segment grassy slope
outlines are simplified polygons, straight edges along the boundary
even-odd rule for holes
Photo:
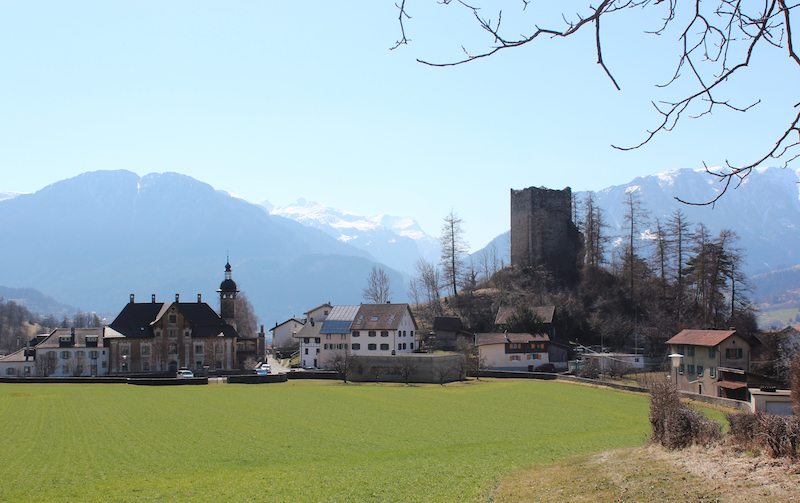
[[[203,501],[207,500],[340,501],[464,501],[485,499],[504,475],[515,469],[576,454],[643,444],[648,433],[647,397],[554,382],[504,381],[460,386],[365,386],[300,382],[253,386],[150,387],[95,385],[0,385],[0,424],[5,425],[4,468],[0,477],[0,501]]]

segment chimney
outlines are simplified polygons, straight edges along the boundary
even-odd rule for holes
[[[179,302],[179,295],[177,292],[175,295],[175,301],[176,303]]]
[[[197,295],[197,303],[201,303],[201,295],[199,292]]]
[[[151,302],[154,303],[156,302],[156,296],[155,294],[151,294]]]
[[[130,303],[134,303],[134,298],[135,298],[134,294],[130,294]]]

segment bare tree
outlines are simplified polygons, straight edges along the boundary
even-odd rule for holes
[[[254,309],[245,292],[242,291],[237,294],[235,300],[235,312],[236,330],[239,335],[243,337],[254,337],[258,331],[259,318],[255,314]]]
[[[83,375],[87,367],[87,360],[85,356],[81,355],[76,355],[71,358],[65,362],[65,371],[69,372],[72,376],[77,377]]]
[[[624,217],[626,224],[628,236],[628,251],[625,257],[630,281],[630,298],[632,302],[635,299],[634,294],[634,288],[636,273],[635,268],[638,256],[637,251],[641,238],[640,234],[642,228],[647,224],[648,213],[643,204],[637,188],[629,188],[626,192],[625,206],[626,210]]]
[[[385,366],[379,365],[372,365],[369,370],[370,376],[371,374],[375,382],[379,382],[380,376],[386,374],[388,370]]]
[[[457,295],[457,287],[464,275],[464,257],[468,250],[468,245],[463,236],[464,232],[462,228],[463,220],[459,218],[451,208],[451,212],[445,217],[442,229],[442,233],[439,239],[442,248],[441,253],[441,264],[444,271],[445,284],[452,288],[453,295]]]
[[[690,229],[691,224],[687,219],[685,215],[680,209],[676,209],[668,219],[666,229],[669,241],[671,258],[674,263],[675,272],[674,272],[676,308],[676,317],[679,322],[682,320],[684,307],[683,302],[685,294],[684,267],[684,263],[687,256],[692,235]]]
[[[656,134],[672,130],[681,117],[700,118],[720,109],[744,113],[761,101],[756,99],[738,105],[722,95],[753,62],[771,50],[783,51],[788,57],[783,60],[789,70],[800,65],[800,57],[796,51],[791,27],[792,15],[797,13],[798,4],[780,0],[765,0],[761,2],[742,2],[738,0],[698,0],[690,3],[690,16],[675,16],[679,0],[601,0],[597,6],[588,5],[583,12],[562,14],[563,26],[544,27],[540,22],[532,21],[529,34],[520,35],[514,22],[510,37],[501,28],[502,10],[494,22],[483,15],[480,7],[472,2],[441,0],[440,4],[462,6],[471,11],[480,29],[487,32],[490,48],[477,52],[464,48],[465,58],[446,63],[419,62],[433,66],[454,66],[489,57],[507,49],[519,48],[542,39],[565,38],[590,29],[594,30],[593,41],[598,63],[616,88],[621,88],[603,59],[600,21],[627,11],[637,11],[650,19],[657,19],[653,27],[643,28],[646,33],[661,35],[676,27],[680,42],[676,67],[671,78],[660,88],[675,87],[683,98],[651,102],[660,116],[659,122],[644,135],[644,140],[630,147],[613,147],[622,150],[632,150],[647,144]],[[723,190],[713,199],[698,204],[713,204],[730,186],[737,187],[754,168],[773,161],[782,162],[784,167],[799,156],[800,134],[800,110],[789,109],[782,119],[786,126],[773,143],[749,162],[732,164],[726,160],[726,169],[719,172],[706,171],[723,181]],[[393,49],[408,43],[404,22],[410,18],[404,1],[398,4],[401,35]],[[531,4],[530,0],[522,0],[523,12]]]
[[[410,376],[419,368],[415,358],[406,356],[402,356],[396,356],[397,360],[391,369],[391,373],[401,376],[405,384],[410,384]]]
[[[37,354],[35,358],[34,370],[37,376],[44,377],[48,377],[56,371],[58,364],[58,360],[55,351],[51,351],[43,352],[37,351]]]
[[[349,350],[336,350],[330,355],[325,363],[325,367],[330,368],[336,372],[341,377],[345,384],[347,384],[349,377],[358,370],[355,360]]]
[[[373,303],[382,304],[391,300],[392,291],[390,278],[383,268],[373,266],[367,277],[367,285],[364,289],[362,294],[364,299]]]
[[[451,374],[455,370],[453,365],[450,361],[444,362],[440,361],[436,361],[432,367],[432,371],[433,375],[441,386],[445,383],[447,376]]]

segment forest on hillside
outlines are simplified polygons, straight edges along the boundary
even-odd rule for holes
[[[14,301],[0,298],[0,354],[6,354],[19,349],[27,343],[35,333],[49,332],[58,327],[71,328],[71,327],[80,328],[97,327],[101,326],[101,320],[93,313],[87,313],[79,311],[71,318],[65,315],[59,319],[52,315],[42,316],[30,312],[27,307]]]
[[[734,327],[747,338],[758,331],[755,308],[747,295],[752,291],[743,272],[746,252],[739,247],[737,234],[725,228],[713,236],[701,222],[690,222],[679,208],[665,220],[651,219],[636,191],[629,191],[625,200],[624,235],[612,235],[601,208],[595,205],[591,192],[581,202],[573,201],[573,221],[583,235],[583,249],[573,277],[558,277],[544,268],[504,267],[506,262],[490,249],[483,255],[468,261],[465,255],[453,254],[458,248],[451,243],[460,238],[451,231],[444,242],[441,267],[448,271],[442,274],[438,265],[418,261],[409,293],[424,329],[429,329],[436,314],[454,314],[460,317],[467,332],[485,332],[494,330],[494,319],[501,305],[519,309],[508,331],[535,331],[541,322],[527,308],[554,304],[556,311],[554,321],[557,339],[624,350],[643,348],[645,354],[663,354],[665,341],[683,329],[726,329]],[[439,298],[445,290],[452,295]]]

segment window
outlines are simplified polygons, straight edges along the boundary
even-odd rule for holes
[[[102,363],[101,367],[105,369],[106,367],[107,369],[107,361],[103,360],[105,361],[102,361]]]
[[[172,328],[168,329],[168,337],[171,338],[176,338],[177,336],[177,330]]]
[[[62,351],[61,354],[61,359],[62,359],[66,360],[70,358],[70,352],[68,351]]]
[[[704,369],[702,365],[698,365],[697,368],[697,375],[698,377],[702,377],[703,375],[703,371]]]
[[[709,376],[712,378],[716,378],[716,368],[714,367],[709,367]]]
[[[98,351],[94,350],[95,351],[90,351],[90,358],[93,359],[97,359],[98,357]]]
[[[369,343],[371,344],[368,344],[368,350],[376,350],[377,345],[373,343]]]
[[[410,336],[413,337],[414,337],[414,331],[412,331],[414,330],[410,331]]]
[[[330,340],[331,338],[331,334],[326,334],[326,340]]]
[[[203,354],[204,350],[204,349],[203,345],[199,344],[194,346],[194,350],[195,354]]]
[[[324,315],[327,316],[329,312],[328,310],[324,310]]]
[[[10,367],[6,369],[6,375],[11,376],[15,375],[15,369],[11,367]]]
[[[323,344],[325,345],[323,346],[325,350],[327,350],[329,345],[326,343],[327,344]]]
[[[360,343],[353,343],[352,345],[352,349],[355,350],[360,350]]]
[[[731,359],[737,359],[742,358],[743,352],[742,348],[726,348],[726,358]]]
[[[170,324],[176,324],[177,322],[177,315],[175,314],[169,314],[168,320]]]
[[[353,331],[352,333],[352,337],[360,337],[360,332],[358,331]]]
[[[341,334],[341,340],[346,340],[346,334]]]
[[[151,354],[151,347],[148,345],[142,345],[141,348],[141,356],[150,356]]]
[[[76,351],[75,354],[76,357],[83,357],[85,356],[85,352],[83,351]]]
[[[216,361],[215,364],[215,368],[218,369],[222,369],[222,362],[220,361]]]
[[[368,334],[369,337],[376,337],[376,331],[369,331]]]
[[[694,357],[695,355],[695,347],[693,346],[689,346],[688,348],[688,352],[690,357]]]
[[[410,343],[410,349],[412,349],[413,351],[414,347],[414,343],[412,343],[414,342]]]
[[[196,361],[195,364],[195,369],[198,370],[202,370],[203,367],[202,362],[203,361]]]
[[[389,344],[382,343],[381,345],[380,343],[380,349],[383,350],[389,350]]]
[[[188,330],[187,329],[184,333],[184,337],[190,337],[190,331]]]
[[[684,364],[680,364],[679,367],[678,372],[681,374],[685,373],[684,372]]]
[[[309,354],[308,349],[309,348],[305,348],[305,350],[304,354],[307,355]]]
[[[520,344],[518,343],[511,343],[510,345],[510,349],[520,349]]]
[[[520,355],[510,355],[510,361],[519,361],[520,359]]]
[[[151,371],[150,370],[150,363],[146,361],[144,362],[142,362],[142,371],[147,372]]]
[[[309,342],[309,338],[304,338],[303,340],[304,344],[308,344]]]
[[[371,320],[372,322],[376,322],[378,321],[378,317],[372,317]]]
[[[389,332],[387,331],[381,331],[381,337],[387,337],[389,336]]]
[[[128,346],[120,346],[120,355],[125,356],[129,355],[130,353],[130,347]]]
[[[676,346],[676,353],[683,355],[685,355],[685,352],[683,344],[678,346]]]
[[[693,375],[694,373],[694,365],[690,365],[692,364],[688,365],[687,364],[687,368],[688,374]]]
[[[715,358],[716,354],[716,348],[714,347],[709,347],[708,350],[709,358]]]

